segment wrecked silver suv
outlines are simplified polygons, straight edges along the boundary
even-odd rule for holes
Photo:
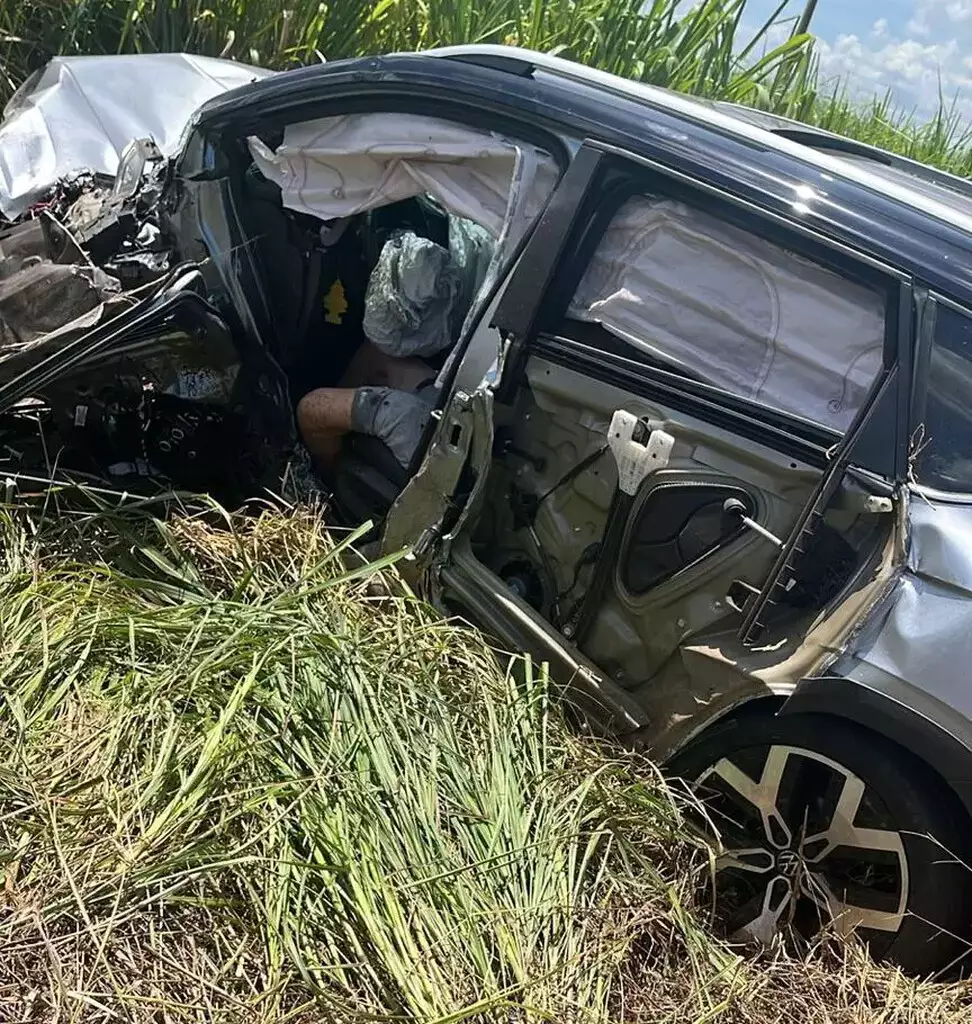
[[[206,489],[225,501],[322,485],[347,521],[373,520],[384,550],[411,549],[404,569],[431,600],[551,665],[580,724],[643,747],[700,788],[719,834],[718,901],[730,935],[767,942],[787,926],[809,935],[829,921],[916,973],[946,968],[962,951],[972,910],[972,828],[972,188],[948,175],[778,117],[687,99],[534,53],[484,46],[349,61],[272,76],[207,100],[175,146],[156,137],[131,145],[114,180],[72,165],[53,181],[0,178],[0,206],[14,221],[0,236],[0,441],[8,490],[51,480],[137,494],[170,488]],[[363,296],[385,243],[404,231],[452,250],[471,225],[488,239],[467,271],[449,343],[429,360],[430,415],[407,451],[378,435],[347,435],[335,471],[321,482],[300,443],[293,408],[309,387],[334,387],[362,342]],[[27,91],[0,132],[0,167],[25,112],[51,102]]]

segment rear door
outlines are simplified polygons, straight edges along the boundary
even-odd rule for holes
[[[889,484],[900,470],[904,449],[898,367],[910,337],[910,286],[901,274],[848,254],[720,195],[588,145],[578,155],[518,265],[495,318],[509,345],[494,403],[494,453],[481,509],[452,562],[487,570],[507,589],[501,601],[527,607],[642,711],[642,729],[655,743],[745,697],[772,690],[827,656],[823,643],[805,643],[821,611],[842,600],[881,555],[891,529]]]

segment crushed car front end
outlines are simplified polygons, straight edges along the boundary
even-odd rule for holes
[[[164,58],[59,58],[27,83],[8,106],[0,134],[0,207],[6,217],[0,238],[0,469],[11,484],[50,481],[142,494],[168,490],[207,491],[231,505],[281,485],[292,431],[284,388],[275,390],[264,364],[248,347],[234,307],[212,288],[211,254],[186,244],[169,218],[173,180],[172,155],[181,149],[196,106],[219,93],[268,74],[242,65],[167,54]],[[135,96],[125,124],[113,123],[110,91],[120,89]],[[146,96],[146,79],[173,86]],[[55,130],[68,119],[72,132]]]

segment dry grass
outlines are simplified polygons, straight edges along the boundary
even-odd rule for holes
[[[185,1022],[398,1020],[453,1021],[892,1022],[948,1023],[972,1020],[972,987],[921,986],[868,964],[856,949],[822,948],[807,960],[746,961],[708,935],[692,902],[693,880],[707,859],[652,766],[598,749],[568,732],[542,671],[507,675],[474,632],[441,621],[403,591],[387,564],[349,570],[341,551],[312,509],[239,520],[217,511],[159,522],[141,512],[53,517],[4,510],[0,575],[0,738],[4,766],[0,771],[0,1020]]]

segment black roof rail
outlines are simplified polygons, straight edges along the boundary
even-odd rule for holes
[[[942,172],[926,164],[888,152],[873,146],[830,133],[809,128],[771,127],[769,131],[779,136],[817,150],[859,157],[907,173],[920,180],[972,199],[972,181],[946,172]]]
[[[518,77],[528,78],[532,76],[536,69],[535,63],[517,56],[507,56],[489,53],[450,53],[442,55],[443,59],[452,60],[513,74]]]
[[[773,134],[807,146],[816,149],[863,157],[888,166],[893,166],[895,162],[892,156],[884,151],[857,141],[829,133],[817,131],[811,128],[768,127]]]

